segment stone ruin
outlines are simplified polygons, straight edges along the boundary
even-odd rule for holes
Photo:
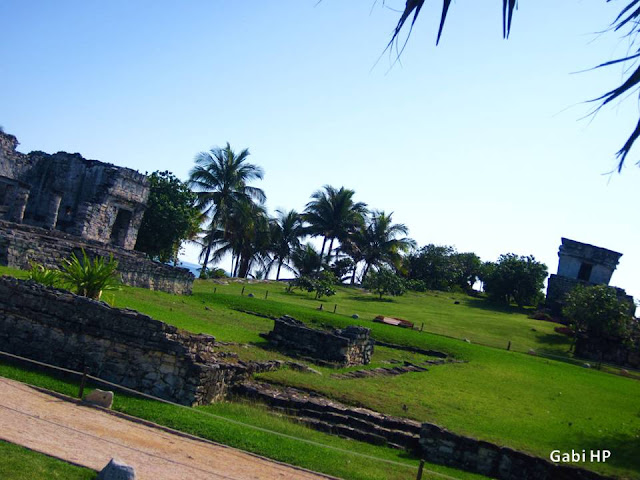
[[[557,274],[549,276],[546,300],[547,307],[551,309],[554,314],[560,314],[565,295],[579,285],[609,285],[610,280],[622,254],[614,251],[564,238],[562,238],[558,253],[559,259]],[[631,315],[635,313],[634,298],[626,294],[625,290],[615,287],[611,287],[615,290],[619,299],[629,304]]]
[[[0,264],[27,269],[31,260],[52,267],[57,266],[59,258],[67,258],[71,251],[86,250],[89,255],[113,255],[120,262],[123,281],[131,285],[164,290],[173,293],[190,293],[194,277],[188,270],[175,268],[147,260],[143,253],[133,251],[149,194],[148,177],[133,170],[93,160],[84,159],[81,155],[62,152],[51,154],[38,151],[24,154],[16,150],[18,143],[16,137],[0,131]],[[159,282],[153,279],[154,274],[162,278]],[[61,249],[55,248],[62,243]]]
[[[2,276],[0,280],[0,350],[56,366],[82,371],[87,368],[90,375],[126,387],[185,405],[207,404],[225,397],[229,386],[237,381],[246,379],[250,372],[247,367],[216,349],[216,342],[213,336],[191,334],[133,310],[112,308],[107,304],[33,282]]]
[[[370,363],[374,347],[374,342],[370,337],[370,330],[364,327],[354,326],[349,326],[343,329],[337,329],[330,331],[324,331],[310,328],[301,322],[287,315],[275,320],[274,329],[267,334],[260,334],[265,338],[275,347],[288,353],[307,358],[318,363],[324,363],[342,366],[364,365]]]

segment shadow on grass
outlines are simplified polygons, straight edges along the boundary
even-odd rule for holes
[[[348,297],[349,300],[372,303],[394,303],[394,299],[386,297],[381,298],[377,297],[369,297],[357,296],[353,295]]]
[[[628,434],[612,434],[595,437],[596,436],[586,436],[580,439],[579,445],[574,446],[575,450],[581,449],[585,449],[588,457],[591,451],[604,450],[609,450],[611,455],[606,462],[609,465],[619,468],[629,469],[637,475],[629,478],[640,478],[640,455],[637,454],[640,452],[640,437]]]
[[[464,302],[468,307],[473,308],[496,312],[511,314],[529,314],[533,311],[529,308],[530,309],[510,305],[506,305],[498,303],[492,302],[488,300],[471,298],[468,301]]]

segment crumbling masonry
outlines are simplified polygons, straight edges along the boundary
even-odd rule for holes
[[[91,255],[113,255],[120,262],[123,281],[127,284],[177,293],[190,293],[194,275],[184,269],[178,269],[147,260],[143,254],[133,251],[149,194],[148,180],[146,176],[130,169],[83,158],[80,154],[59,153],[51,154],[37,151],[26,154],[17,151],[17,138],[0,130],[0,264],[22,268],[28,267],[29,260],[55,267],[60,258],[67,258],[71,252],[84,248]]]

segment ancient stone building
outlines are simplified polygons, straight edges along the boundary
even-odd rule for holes
[[[134,247],[149,193],[148,181],[146,176],[128,168],[123,168],[97,161],[84,159],[81,155],[62,152],[50,155],[43,152],[20,153],[16,149],[18,143],[16,137],[0,132],[0,219],[50,229],[54,229],[86,239],[117,246],[130,250]]]
[[[119,271],[125,284],[183,294],[190,294],[194,276],[187,270],[148,261],[143,253],[133,251],[149,194],[148,177],[133,170],[93,160],[84,159],[81,155],[62,152],[51,154],[37,151],[26,154],[17,151],[17,138],[0,131],[0,264],[21,268],[29,268],[29,262],[34,261],[52,268],[58,266],[61,260],[83,249],[91,256],[113,256],[119,261]]]
[[[557,274],[549,276],[546,301],[548,307],[556,313],[560,313],[564,296],[579,284],[588,285],[609,284],[610,280],[622,254],[614,251],[564,238],[562,238],[558,253],[559,259]],[[620,288],[612,287],[616,289],[619,299],[629,303],[635,313],[633,298]]]

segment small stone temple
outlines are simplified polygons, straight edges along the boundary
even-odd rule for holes
[[[546,300],[546,305],[556,313],[560,313],[564,296],[579,284],[586,285],[608,285],[622,255],[621,253],[562,237],[558,253],[559,259],[557,274],[549,276]],[[625,290],[615,287],[610,287],[615,289],[619,299],[629,303],[634,313],[635,309],[633,298],[626,294]]]
[[[158,289],[176,293],[190,293],[194,276],[185,269],[178,269],[147,260],[144,255],[133,250],[149,197],[149,184],[146,176],[134,170],[84,158],[78,153],[59,152],[52,154],[36,151],[26,154],[17,151],[18,142],[15,136],[0,131],[0,264],[27,269],[31,260],[51,267],[57,266],[60,259],[84,249],[89,255],[114,256],[119,262],[123,281],[131,285]]]

